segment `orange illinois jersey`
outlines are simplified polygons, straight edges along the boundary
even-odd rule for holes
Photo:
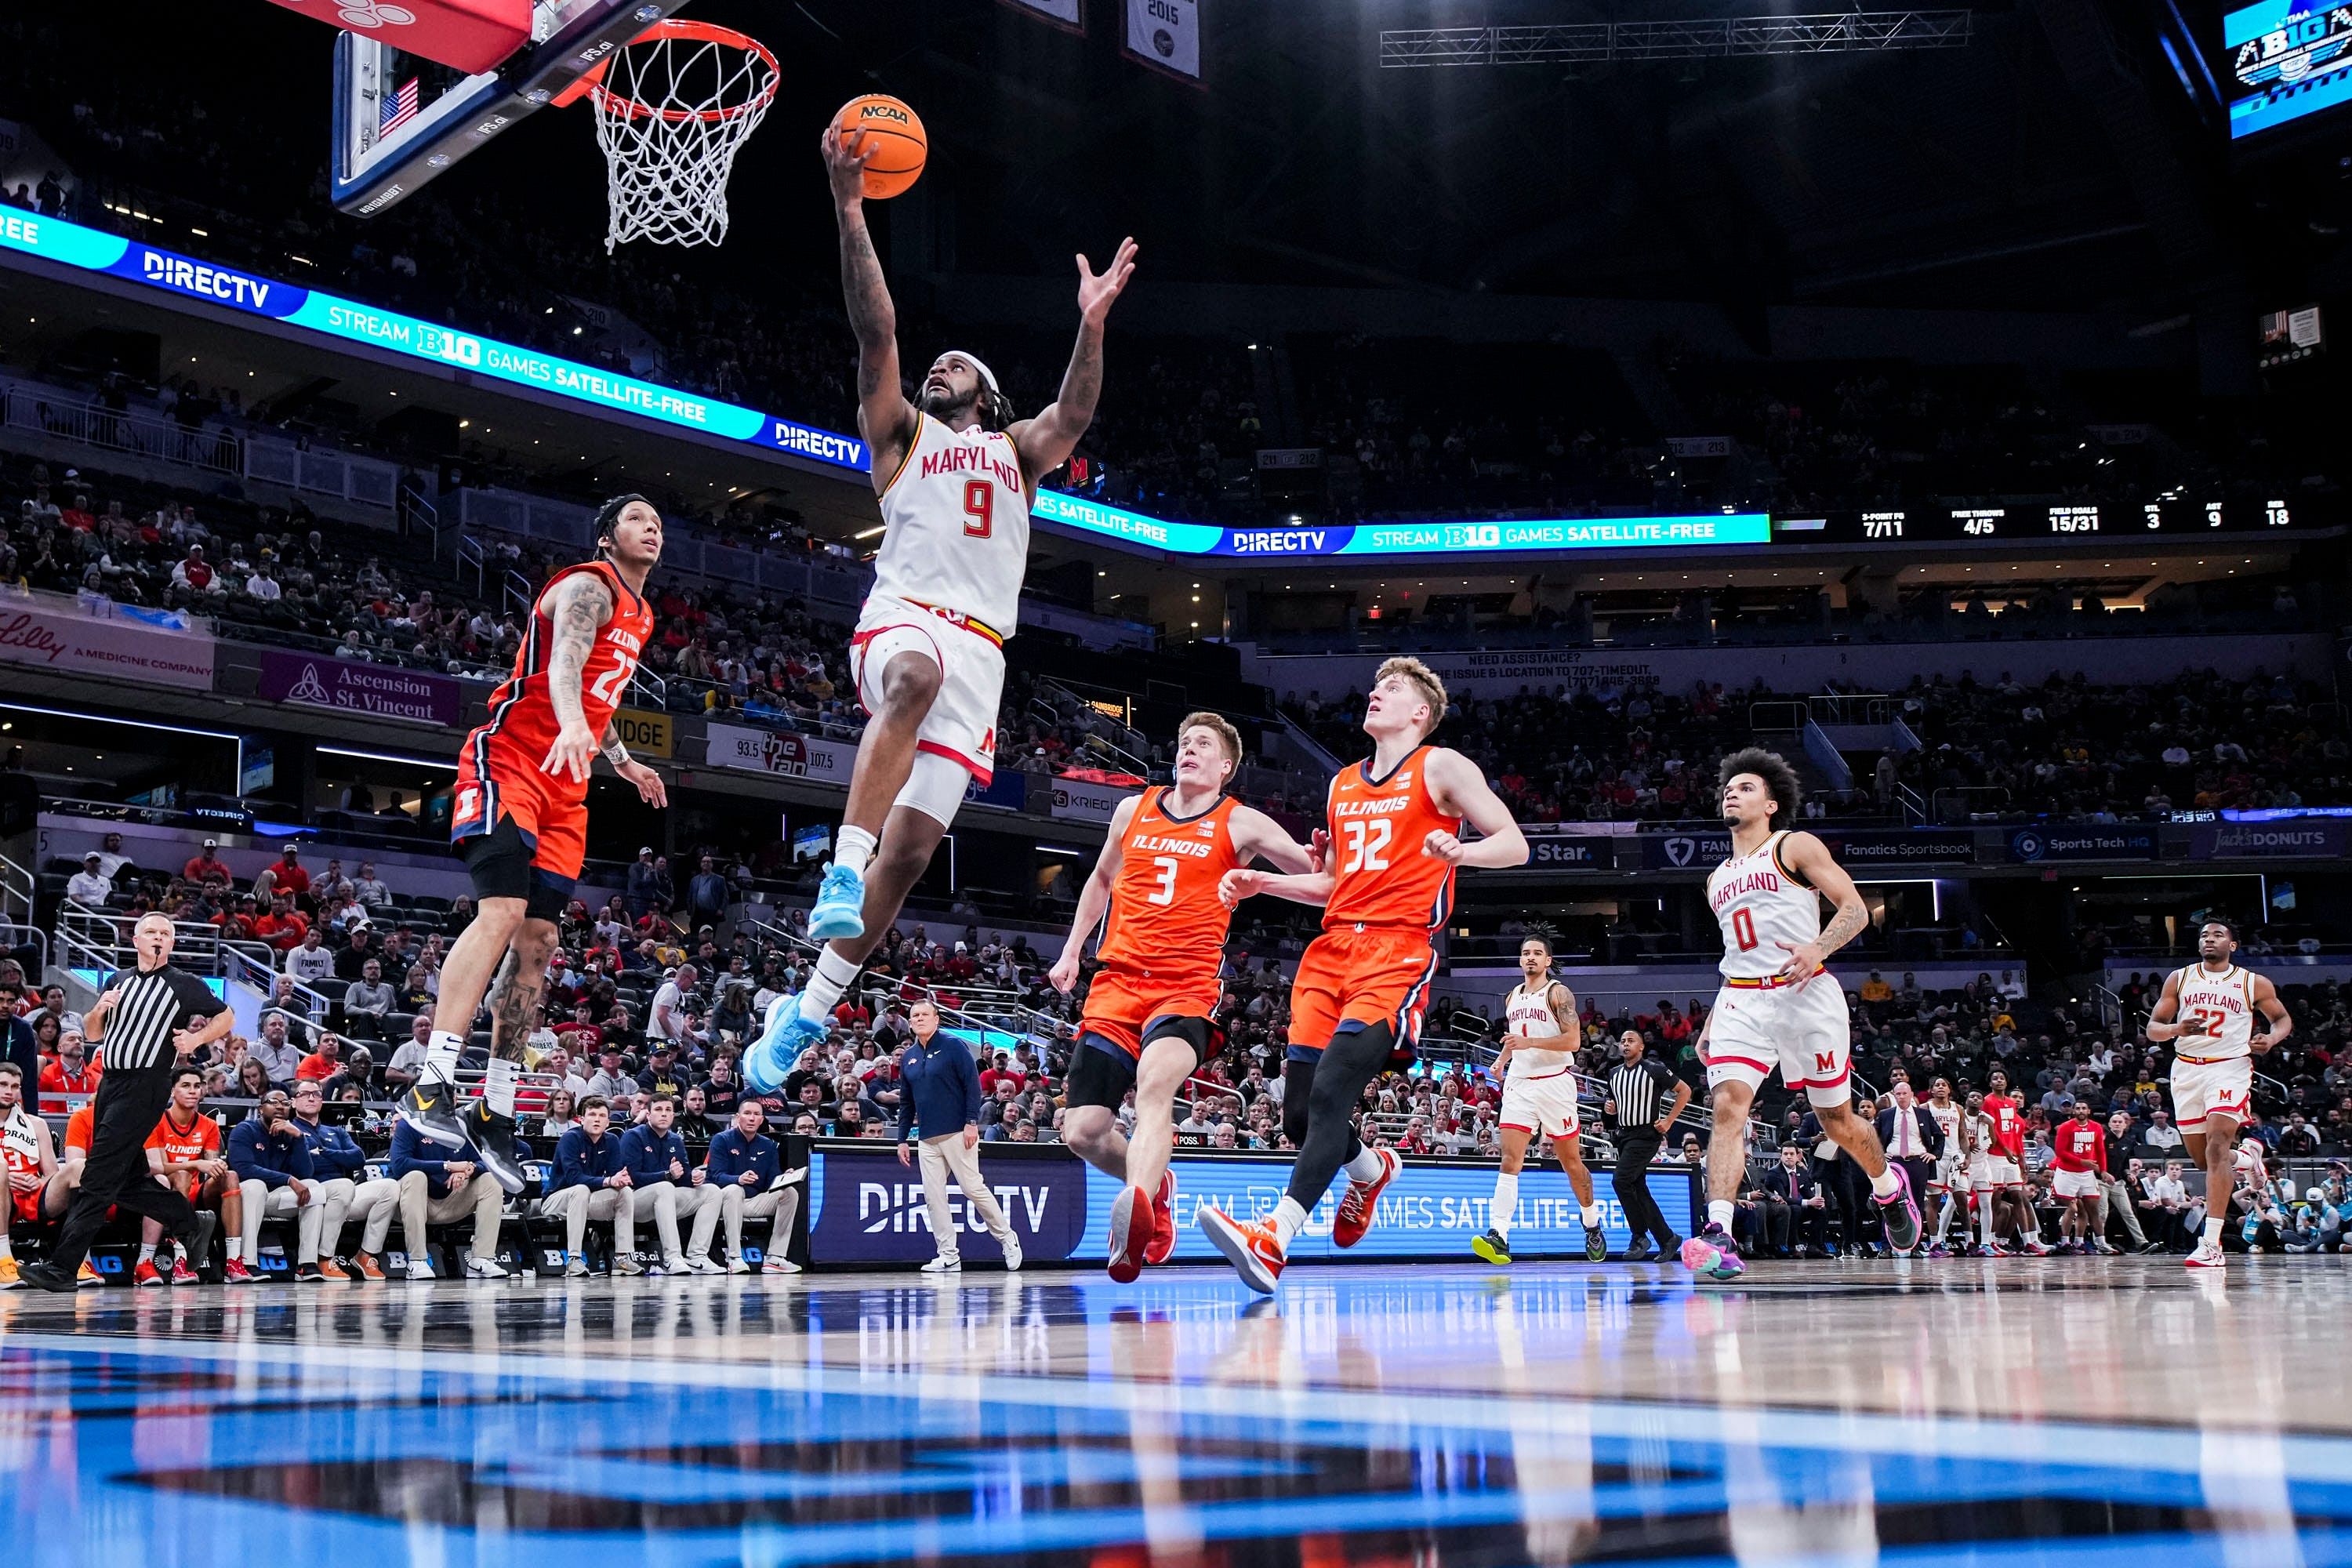
[[[1170,814],[1173,789],[1164,786],[1140,796],[1121,847],[1121,861],[1113,881],[1106,931],[1097,952],[1103,964],[1142,972],[1173,984],[1190,976],[1213,983],[1220,971],[1231,916],[1216,894],[1222,876],[1243,863],[1234,847],[1230,828],[1235,801],[1223,795],[1206,811],[1187,818]]]
[[[567,567],[553,575],[539,596],[512,673],[490,698],[488,721],[475,732],[471,743],[486,757],[491,739],[510,743],[534,768],[555,740],[561,727],[549,694],[549,670],[556,633],[548,607],[557,584],[575,574],[589,573],[602,577],[614,600],[614,609],[599,629],[583,672],[583,711],[592,734],[600,737],[622,701],[653,633],[654,617],[651,604],[629,588],[608,561],[601,559]],[[567,779],[549,782],[549,789],[585,798],[586,783]]]
[[[1335,879],[1324,921],[1326,931],[1355,926],[1435,931],[1452,909],[1454,867],[1422,852],[1424,839],[1433,829],[1459,835],[1463,819],[1441,813],[1430,795],[1424,770],[1432,748],[1418,747],[1383,779],[1373,780],[1369,760],[1344,770],[1333,780],[1328,795],[1329,861]]]

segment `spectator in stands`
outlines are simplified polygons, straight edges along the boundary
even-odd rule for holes
[[[722,1271],[704,1260],[704,1268],[690,1268],[683,1253],[678,1228],[679,1198],[688,1173],[684,1141],[673,1127],[678,1103],[674,1097],[662,1093],[652,1098],[644,1124],[632,1127],[621,1136],[621,1159],[630,1177],[626,1203],[615,1217],[616,1252],[614,1272],[638,1275],[648,1270],[634,1251],[634,1229],[650,1213],[661,1248],[659,1267],[667,1273]]]
[[[317,1262],[325,1187],[312,1181],[314,1168],[304,1136],[292,1124],[292,1104],[285,1091],[274,1088],[262,1097],[254,1113],[232,1129],[226,1145],[230,1170],[241,1184],[244,1256],[257,1259],[259,1232],[266,1217],[293,1217],[297,1223],[296,1279],[313,1283],[324,1278]]]
[[[1766,1196],[1766,1226],[1769,1244],[1779,1256],[1804,1256],[1809,1249],[1828,1251],[1828,1200],[1802,1150],[1794,1144],[1783,1144],[1778,1167],[1767,1173],[1761,1184]]]
[[[336,955],[323,945],[323,931],[314,923],[304,933],[299,943],[287,952],[284,962],[285,974],[308,985],[316,986],[335,976]]]
[[[2157,1159],[2168,1159],[2174,1152],[2183,1148],[2186,1142],[2178,1128],[2171,1124],[2168,1112],[2158,1108],[2151,1112],[2148,1124],[2139,1134],[2138,1142]]]
[[[335,1033],[322,1031],[318,1036],[313,1051],[302,1058],[296,1069],[295,1081],[325,1081],[335,1077],[342,1071],[343,1041]]]
[[[308,919],[296,908],[291,895],[281,892],[274,895],[269,910],[256,922],[253,934],[281,952],[290,952],[308,936],[310,928]]]
[[[311,888],[312,908],[320,912],[338,908],[352,896],[354,885],[343,869],[340,858],[331,858],[324,872],[313,881]]]
[[[309,873],[299,863],[299,845],[290,841],[282,847],[280,857],[267,868],[272,881],[273,892],[284,892],[299,902],[307,901],[311,884]]]
[[[688,999],[697,984],[698,975],[693,964],[680,964],[656,992],[647,1021],[647,1032],[649,1038],[675,1043],[682,1039],[687,1032]]]
[[[343,1001],[346,1026],[355,1034],[376,1039],[384,1038],[384,1024],[396,1000],[392,987],[383,981],[381,962],[371,957],[362,965],[361,978],[347,987]]]
[[[21,1015],[25,988],[21,978],[0,977],[0,1059],[13,1062],[20,1070],[25,1083],[39,1085],[43,1065],[34,1027]]]
[[[373,918],[381,911],[389,909],[394,901],[392,890],[377,875],[373,862],[361,862],[352,887],[353,894],[360,905]]]
[[[689,921],[698,929],[706,924],[716,925],[725,918],[731,890],[726,878],[719,872],[714,857],[703,854],[698,859],[697,872],[689,881],[688,897]]]
[[[327,1097],[336,1100],[351,1099],[355,1089],[359,1099],[382,1098],[382,1092],[375,1079],[373,1056],[363,1047],[353,1044],[345,1050],[341,1072],[322,1081],[322,1088]]]
[[[395,1119],[386,1172],[397,1184],[398,1205],[411,1281],[436,1279],[429,1257],[428,1226],[473,1219],[466,1270],[468,1279],[505,1279],[507,1272],[496,1260],[498,1233],[504,1195],[497,1183],[480,1175],[479,1155],[470,1143],[451,1151],[428,1142],[404,1119]],[[515,1154],[523,1161],[532,1157],[527,1148],[518,1148]]]
[[[657,868],[654,849],[644,846],[627,871],[625,901],[632,924],[641,921],[653,911],[668,907],[669,898],[664,885],[665,878]]]
[[[42,1068],[37,1089],[42,1110],[51,1110],[50,1097],[95,1095],[103,1070],[101,1063],[89,1058],[85,1039],[78,1029],[62,1029],[59,1034],[56,1057]],[[60,1110],[67,1109],[61,1098],[53,1109]]]
[[[561,1135],[555,1152],[553,1187],[541,1211],[550,1216],[562,1218],[566,1226],[567,1277],[583,1278],[589,1273],[583,1253],[586,1224],[593,1218],[614,1223],[616,1266],[630,1227],[623,1216],[633,1176],[622,1159],[622,1135],[610,1131],[611,1105],[602,1094],[591,1094],[579,1101],[577,1123]]]
[[[217,884],[224,887],[233,884],[234,879],[230,867],[219,859],[217,839],[206,838],[202,844],[199,855],[185,862],[182,873],[184,879],[192,884]]]
[[[259,1062],[269,1082],[289,1089],[302,1078],[303,1053],[292,1041],[289,1021],[283,1012],[273,1010],[263,1015],[258,1036],[247,1045],[247,1058]],[[314,1082],[332,1075],[332,1067],[311,1076]]]
[[[84,855],[82,868],[68,879],[67,898],[76,903],[99,909],[106,907],[114,891],[113,882],[101,872],[102,856],[94,848]]]
[[[257,1102],[281,1086],[272,1083],[268,1070],[257,1058],[248,1054],[236,1064],[227,1091],[229,1096],[239,1099],[250,1099]]]
[[[590,1075],[587,1080],[588,1092],[615,1104],[638,1091],[635,1080],[625,1069],[623,1056],[616,1042],[606,1042],[599,1051],[597,1070]]]

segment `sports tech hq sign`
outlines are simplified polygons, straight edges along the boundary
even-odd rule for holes
[[[860,439],[677,388],[669,387],[152,246],[58,218],[0,208],[0,249],[102,274],[418,362],[533,390],[598,410],[625,414],[856,472],[870,469],[869,449]],[[1173,554],[1259,560],[1433,556],[1458,557],[1579,550],[1768,544],[1770,521],[1763,513],[1631,518],[1360,524],[1295,529],[1233,529],[1170,521],[1047,490],[1034,510],[1038,520],[1093,536]]]

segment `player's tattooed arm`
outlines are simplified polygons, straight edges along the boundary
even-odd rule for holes
[[[1560,1032],[1560,1047],[1572,1051],[1581,1049],[1582,1025],[1574,992],[1563,983],[1555,981],[1548,998],[1556,1023]]]
[[[829,123],[820,139],[840,231],[840,261],[846,312],[859,352],[857,384],[859,427],[867,443],[871,479],[878,493],[893,477],[912,437],[915,412],[903,393],[896,336],[895,307],[862,209],[865,164],[880,145],[877,139],[858,133],[845,139]]]
[[[546,607],[554,632],[549,668],[549,698],[559,722],[559,733],[541,766],[544,773],[585,782],[598,742],[586,722],[583,677],[598,633],[614,611],[613,595],[600,575],[582,571],[564,579],[553,591]]]
[[[1132,237],[1127,237],[1101,274],[1095,273],[1084,254],[1076,257],[1079,277],[1078,300],[1081,320],[1076,345],[1055,403],[1029,420],[1016,423],[1007,430],[1020,454],[1026,479],[1033,489],[1039,479],[1066,462],[1093,419],[1102,385],[1104,328],[1107,314],[1132,274],[1138,247]]]

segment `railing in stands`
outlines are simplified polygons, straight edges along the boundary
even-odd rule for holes
[[[939,1007],[944,1026],[1018,1035],[1042,1041],[1068,1040],[1075,1037],[1074,1026],[1031,1008],[1018,999],[1020,994],[997,988],[959,986],[944,988],[916,983],[917,991]],[[822,947],[806,937],[773,921],[755,919],[749,922],[753,932],[771,946],[814,962]],[[940,1000],[942,988],[957,1000],[951,1003]]]
[[[36,432],[52,438],[219,474],[241,476],[245,469],[240,441],[230,434],[193,428],[156,415],[121,411],[48,389],[13,384],[0,384],[0,406],[7,427]]]
[[[1901,813],[1904,825],[1907,826],[1922,826],[1928,821],[1928,805],[1911,785],[1897,781],[1895,790],[1895,801]]]
[[[98,910],[68,899],[60,910],[56,933],[60,962],[80,957],[86,966],[110,971],[133,966],[137,961],[131,937],[141,917]],[[243,958],[268,971],[273,952],[266,943],[222,938],[219,930],[207,922],[174,921],[173,964],[194,974],[226,977],[232,958]]]
[[[0,856],[0,921],[29,926],[33,921],[37,882],[31,872],[5,856]]]
[[[529,579],[519,571],[508,570],[502,574],[500,580],[500,608],[511,610],[526,618],[533,613],[536,594]]]
[[[462,584],[470,571],[477,598],[487,597],[487,554],[479,540],[470,534],[460,533],[453,548],[454,574]]]
[[[287,975],[285,972],[236,946],[228,947],[223,954],[222,977],[247,984],[259,993],[267,1000],[275,996],[276,983],[281,978],[289,979],[292,990],[312,1008],[312,1017],[324,1018],[332,1008],[329,997],[306,983]],[[272,1007],[264,1011],[279,1011]]]

